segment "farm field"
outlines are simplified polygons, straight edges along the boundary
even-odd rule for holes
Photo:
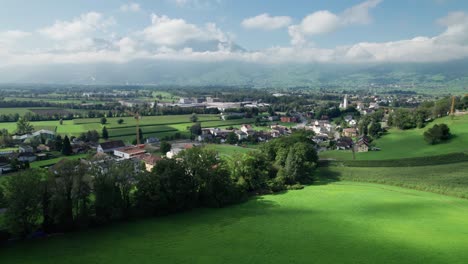
[[[21,116],[31,112],[29,109],[30,108],[0,108],[0,114],[4,114],[8,115],[12,114],[16,114],[16,113],[20,115]],[[0,124],[1,126],[1,122]]]
[[[140,127],[145,137],[163,137],[167,135],[171,135],[177,132],[188,135],[187,128],[194,124],[189,121],[190,115],[172,115],[170,116],[144,116],[140,121]],[[63,125],[59,125],[59,121],[42,121],[30,122],[37,129],[47,129],[54,130],[61,135],[72,135],[77,136],[81,133],[91,130],[97,130],[100,134],[103,126],[100,122],[100,118],[64,120]],[[118,138],[131,142],[135,137],[135,130],[136,120],[132,117],[113,117],[107,119],[107,124],[105,125],[108,129],[110,138]],[[222,121],[218,115],[198,115],[199,122],[201,122],[202,127],[217,127],[240,126],[241,124],[254,122],[254,119],[238,119]],[[0,129],[6,129],[10,131],[16,131],[16,122],[9,122],[7,123],[0,123]],[[116,121],[123,118],[124,123],[119,125]]]
[[[63,99],[51,97],[36,97],[32,98],[20,97],[5,97],[4,100],[7,101],[21,101],[46,102],[60,104],[67,104],[72,103],[79,104],[84,103],[103,104],[107,102],[95,100],[77,99]]]
[[[454,117],[453,121],[450,117],[440,118],[428,124],[425,128],[419,129],[405,130],[391,129],[388,134],[375,141],[375,145],[381,149],[381,151],[372,151],[365,153],[356,153],[356,160],[375,160],[394,159],[416,157],[429,156],[459,152],[468,151],[468,115]],[[435,145],[430,145],[424,141],[423,134],[426,130],[436,124],[444,123],[448,125],[454,137],[447,142]],[[353,158],[351,151],[334,151],[320,152],[320,158],[326,158],[346,160]]]
[[[468,200],[378,184],[344,182],[323,185],[311,186],[299,191],[292,191],[282,194],[256,197],[245,203],[221,209],[203,209],[171,216],[119,224],[104,228],[59,236],[42,241],[31,241],[0,248],[0,255],[5,263],[200,263],[435,263],[466,263],[468,238]]]

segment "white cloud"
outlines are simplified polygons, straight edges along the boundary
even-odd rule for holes
[[[126,4],[124,4],[119,7],[120,11],[125,12],[137,12],[141,11],[141,9],[140,4],[132,2]]]
[[[166,0],[173,3],[179,7],[188,8],[211,8],[215,6],[216,5],[221,3],[221,0]]]
[[[376,6],[382,2],[382,0],[369,0],[352,7],[347,9],[340,15],[341,21],[341,23],[345,25],[358,24],[367,24],[371,22],[372,18],[369,13],[369,10],[376,7]]]
[[[369,13],[369,9],[376,7],[382,0],[368,0],[364,2],[347,9],[338,15],[326,10],[317,11],[308,15],[298,24],[289,26],[288,31],[291,38],[291,43],[294,45],[303,45],[307,43],[307,37],[309,36],[333,32],[342,27],[354,24],[367,24],[371,22],[371,17]]]
[[[272,30],[282,28],[287,26],[291,24],[292,19],[288,16],[271,16],[267,13],[264,13],[250,18],[244,19],[241,23],[243,27],[251,29],[255,29]]]
[[[94,32],[105,29],[110,26],[115,24],[115,20],[111,17],[106,19],[102,14],[95,12],[88,12],[90,13],[83,14],[79,17],[76,18],[71,21],[63,21],[57,20],[52,26],[43,28],[38,30],[39,33],[52,39],[58,40],[73,39],[77,39]]]
[[[48,50],[33,49],[23,50],[16,49],[12,50],[0,45],[0,66],[15,64],[84,63],[107,62],[119,63],[139,59],[194,61],[241,61],[261,63],[299,63],[322,62],[353,63],[384,62],[424,62],[443,61],[464,58],[468,58],[468,14],[461,12],[453,12],[436,22],[445,28],[437,36],[418,36],[413,38],[386,42],[363,42],[350,45],[331,48],[322,48],[305,45],[301,46],[275,47],[253,52],[230,49],[230,37],[214,24],[210,23],[203,26],[192,24],[182,19],[173,19],[166,16],[153,15],[149,26],[137,33],[126,36],[115,36],[107,34],[91,34],[101,27],[100,22],[88,22],[92,21],[101,21],[106,19],[79,19],[79,21],[87,20],[88,24],[97,25],[88,29],[81,27],[70,26],[65,28],[81,29],[75,31],[81,38],[75,38],[65,41],[61,38],[52,38],[50,47],[56,47]],[[303,34],[318,34],[332,30],[341,24],[337,25],[337,18],[331,13],[322,13],[304,19],[295,29],[299,31],[299,37],[308,36]],[[19,40],[30,35],[30,32],[12,31],[0,32],[0,42]],[[197,46],[193,44],[204,41],[217,44],[214,49],[203,49],[204,45]],[[361,23],[366,23],[367,19],[352,19]],[[319,28],[309,27],[309,24],[320,24]],[[344,21],[339,17],[338,21]]]
[[[28,32],[17,30],[10,30],[6,31],[0,32],[0,50],[2,50],[2,53],[6,52],[11,49],[15,47],[18,42],[19,41],[25,38],[30,36],[31,34],[32,33]]]
[[[146,41],[150,42],[157,45],[175,46],[180,45],[192,40],[199,41],[208,41],[210,40],[227,41],[227,38],[223,32],[217,28],[215,24],[211,23],[207,24],[204,28],[198,27],[197,25],[188,23],[183,19],[173,19],[166,16],[159,16],[155,14],[152,14],[151,19],[151,25],[145,28],[142,33]]]

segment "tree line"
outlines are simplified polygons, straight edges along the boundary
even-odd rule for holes
[[[229,159],[221,159],[216,151],[200,147],[196,147],[182,151],[176,159],[161,159],[150,173],[139,166],[143,165],[130,160],[119,162],[102,160],[80,161],[65,159],[49,169],[30,169],[9,177],[0,189],[0,204],[6,207],[4,227],[13,236],[24,238],[40,232],[50,233],[71,231],[93,226],[101,226],[112,222],[141,217],[164,215],[201,207],[221,207],[244,201],[251,195],[276,192],[288,189],[297,189],[313,181],[313,173],[317,163],[317,154],[309,134],[305,132],[297,132],[290,136],[273,140],[265,144],[260,151],[256,151]]]

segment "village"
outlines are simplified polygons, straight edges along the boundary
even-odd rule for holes
[[[337,150],[359,152],[366,152],[380,149],[371,145],[372,138],[358,129],[361,117],[370,116],[380,110],[379,133],[387,128],[386,121],[389,109],[381,106],[388,105],[392,101],[376,96],[361,98],[356,95],[344,95],[339,105],[340,116],[331,118],[326,115],[318,116],[314,111],[281,113],[259,114],[256,118],[255,124],[247,123],[236,126],[212,127],[198,127],[191,138],[168,141],[171,148],[163,152],[159,151],[162,139],[155,137],[148,137],[140,144],[130,144],[118,139],[107,140],[99,139],[99,134],[95,135],[95,140],[84,140],[78,137],[70,137],[70,155],[81,155],[79,159],[101,159],[118,161],[131,159],[137,164],[143,163],[149,172],[162,157],[173,158],[183,149],[210,144],[229,144],[241,148],[248,144],[258,144],[276,138],[289,135],[296,130],[310,131],[318,152],[330,150]],[[11,138],[18,145],[17,149],[4,150],[0,152],[0,173],[6,173],[20,169],[27,168],[35,162],[51,159],[59,160],[62,143],[56,141],[62,138],[53,131],[43,129],[27,134],[15,135]],[[241,103],[223,102],[216,98],[180,98],[178,106],[202,107],[213,107],[221,110],[220,119],[224,121],[234,119],[241,121],[245,118],[245,113],[232,111],[241,107],[266,109],[270,104],[253,101],[245,101]],[[118,102],[127,107],[134,107],[142,102],[127,100]],[[46,163],[45,167],[53,165]],[[283,94],[274,96],[288,96]]]

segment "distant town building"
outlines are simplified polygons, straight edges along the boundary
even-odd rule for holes
[[[345,109],[348,107],[348,95],[346,94],[344,98],[342,103],[340,104],[340,108]]]
[[[357,129],[355,128],[347,128],[343,129],[343,135],[346,137],[356,137],[357,135]]]
[[[281,119],[280,117],[281,122],[288,123],[295,123],[297,122],[297,118],[295,117],[282,116]]]

